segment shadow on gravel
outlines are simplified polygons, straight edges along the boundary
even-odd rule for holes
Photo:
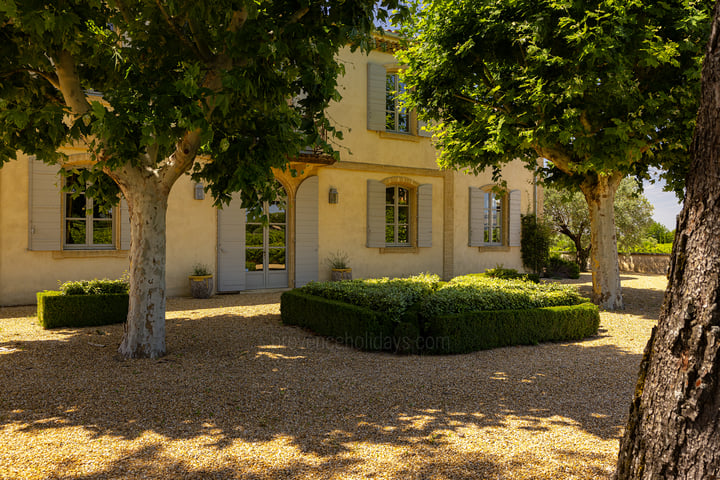
[[[297,329],[281,325],[277,314],[258,317],[223,315],[191,320],[183,317],[167,320],[168,355],[160,360],[119,361],[115,352],[122,334],[122,325],[57,331],[57,339],[33,342],[0,337],[0,385],[0,428],[13,425],[23,432],[80,426],[98,436],[134,439],[148,431],[178,440],[209,436],[219,456],[233,441],[268,442],[283,436],[299,449],[322,460],[318,463],[266,468],[255,477],[245,472],[241,478],[302,478],[352,472],[354,463],[344,455],[352,444],[364,443],[406,447],[407,476],[402,478],[478,478],[502,476],[513,478],[505,463],[500,471],[496,459],[469,452],[461,464],[433,461],[434,451],[453,435],[462,436],[466,430],[505,426],[510,421],[521,421],[524,429],[542,432],[554,426],[574,426],[605,440],[616,437],[624,423],[640,357],[612,346],[582,342],[506,348],[458,356],[398,356],[357,351]],[[238,471],[253,472],[253,460],[233,458],[234,467],[200,472],[183,463],[166,463],[158,445],[131,452],[102,472],[84,477],[63,477],[65,467],[58,465],[57,478],[120,478],[132,474],[174,478],[235,478]],[[575,475],[586,476],[592,472],[578,470]],[[523,463],[544,461],[528,457]],[[423,472],[412,469],[422,463]]]

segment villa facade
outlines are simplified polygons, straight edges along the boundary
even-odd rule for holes
[[[300,286],[312,280],[328,280],[331,273],[325,259],[339,251],[346,253],[355,278],[406,275],[422,272],[437,273],[445,279],[501,265],[522,270],[520,255],[520,215],[541,209],[542,193],[534,183],[532,173],[516,160],[502,171],[508,187],[503,194],[494,188],[490,172],[478,175],[442,170],[436,164],[437,154],[429,134],[413,113],[403,110],[394,99],[394,93],[402,88],[397,75],[400,68],[393,54],[394,41],[387,37],[368,55],[347,49],[339,53],[347,71],[340,81],[342,100],[330,107],[328,115],[344,133],[338,162],[306,151],[290,164],[298,175],[278,170],[274,173],[285,193],[284,197],[264,206],[269,222],[250,217],[237,201],[219,210],[188,175],[178,181],[170,194],[167,218],[167,294],[173,296],[189,294],[188,277],[196,263],[207,265],[214,274],[217,293]],[[107,216],[92,208],[92,199],[81,196],[74,199],[61,192],[62,181],[57,166],[49,166],[19,153],[19,158],[0,169],[0,305],[34,304],[36,291],[56,288],[59,281],[96,278],[118,278],[128,269],[129,227],[127,206],[123,202]],[[70,165],[81,166],[91,160],[82,149],[66,148]]]

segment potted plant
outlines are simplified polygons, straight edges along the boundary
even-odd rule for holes
[[[326,263],[331,267],[331,281],[352,280],[352,269],[348,266],[349,258],[345,252],[339,250],[332,254],[326,259]]]
[[[190,289],[192,297],[197,298],[209,298],[212,296],[214,287],[213,280],[213,276],[209,269],[206,265],[196,264],[193,268],[193,272],[189,277]]]

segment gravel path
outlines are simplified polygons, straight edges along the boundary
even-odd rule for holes
[[[599,335],[585,341],[500,349],[455,356],[421,357],[359,352],[279,323],[279,293],[241,294],[202,300],[171,298],[168,303],[167,337],[168,355],[160,360],[119,361],[115,352],[122,336],[122,326],[44,331],[36,323],[34,307],[0,308],[0,479],[207,479],[598,479],[611,478],[642,351],[658,315],[666,280],[660,275],[623,274],[627,310],[622,313],[603,313]],[[587,293],[589,275],[577,282]]]

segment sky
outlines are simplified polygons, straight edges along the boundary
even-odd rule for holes
[[[673,192],[667,192],[663,191],[664,183],[661,179],[652,184],[648,182],[644,182],[644,194],[648,200],[654,207],[653,219],[666,227],[671,231],[675,229],[676,225],[676,216],[680,213],[682,206]]]

